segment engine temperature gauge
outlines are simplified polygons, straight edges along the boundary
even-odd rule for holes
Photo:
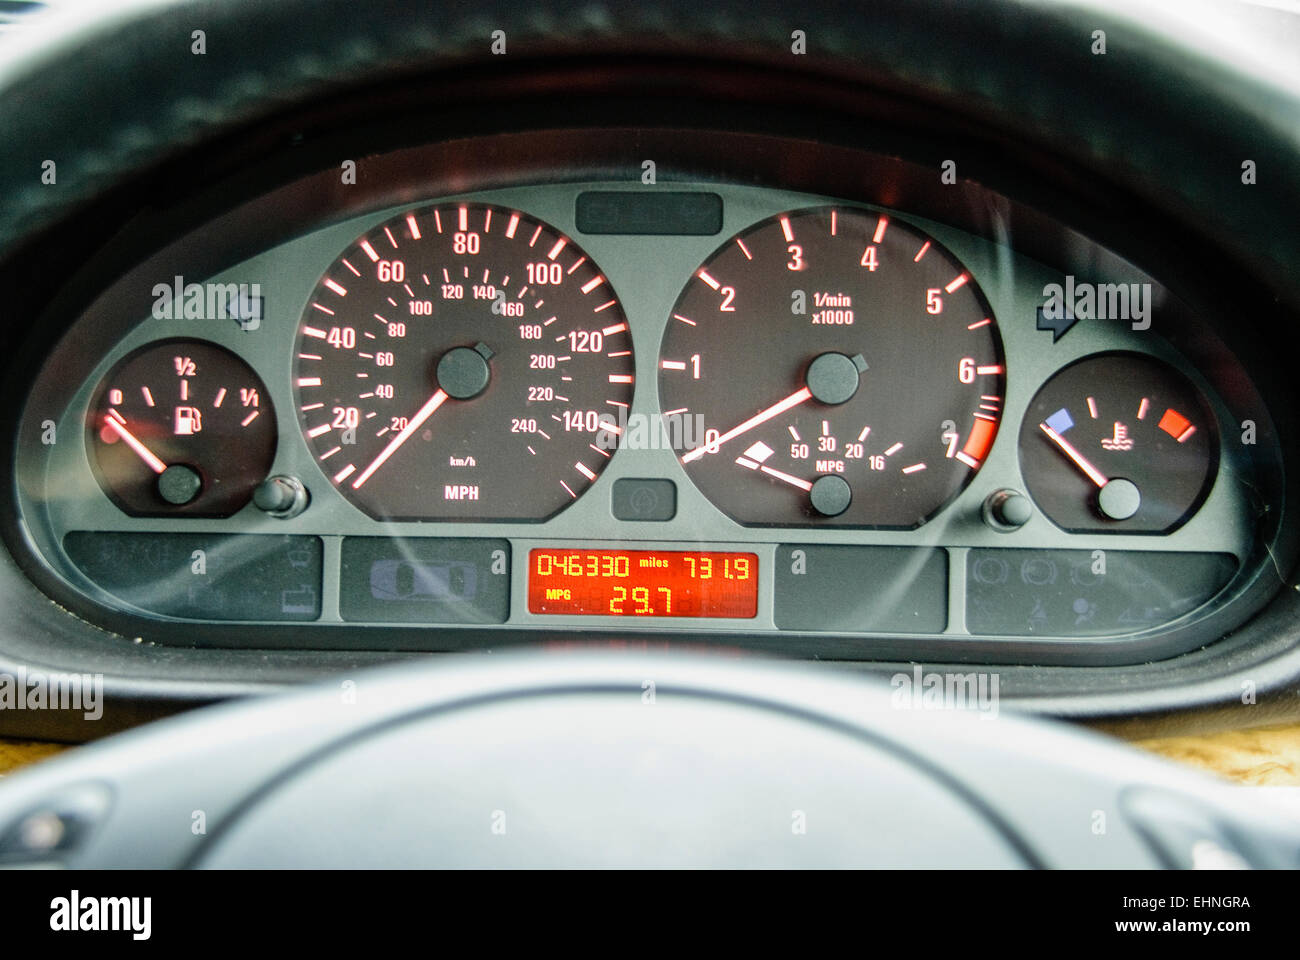
[[[275,414],[260,378],[247,364],[226,349],[200,340],[176,339],[152,343],[131,353],[114,367],[97,390],[88,416],[87,439],[91,461],[103,491],[124,511],[135,516],[229,516],[244,506],[271,468],[277,441]]]
[[[1217,450],[1213,416],[1201,392],[1181,374],[1161,361],[1135,354],[1113,353],[1084,358],[1054,375],[1036,394],[1019,434],[1021,464],[1028,490],[1041,510],[1057,525],[1073,532],[1165,533],[1182,524],[1201,505],[1215,477]]]

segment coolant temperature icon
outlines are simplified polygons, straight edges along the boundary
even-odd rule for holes
[[[1112,437],[1101,439],[1100,443],[1103,448],[1112,451],[1127,451],[1132,449],[1134,441],[1128,435],[1128,428],[1124,423],[1116,421],[1113,425]]]

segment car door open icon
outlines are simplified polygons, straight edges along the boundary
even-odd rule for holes
[[[370,588],[372,597],[378,600],[413,601],[417,602],[470,600],[476,595],[477,571],[472,564],[454,561],[427,563],[412,560],[384,559],[372,562],[370,576]]]

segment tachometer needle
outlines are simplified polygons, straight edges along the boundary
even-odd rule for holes
[[[1040,423],[1040,428],[1095,485],[1100,488],[1106,486],[1108,479],[1093,465],[1066,439],[1045,423]]]
[[[681,458],[683,464],[689,463],[702,457],[707,452],[716,452],[721,445],[775,417],[810,399],[812,395],[810,388],[805,386],[779,402],[767,408],[721,436],[714,441],[689,452]]]
[[[393,438],[371,464],[365,468],[352,484],[354,489],[358,489],[403,445],[448,398],[448,394],[442,389],[438,389],[409,421],[406,426]]]
[[[143,444],[139,439],[135,437],[125,425],[125,421],[115,409],[111,409],[104,417],[104,426],[111,427],[126,444],[156,473],[161,474],[166,471],[167,465]]]

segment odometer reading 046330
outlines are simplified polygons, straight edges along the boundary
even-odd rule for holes
[[[754,553],[556,549],[531,550],[528,581],[528,610],[535,614],[595,615],[650,618],[671,617],[749,618],[757,615],[758,559]]]
[[[324,273],[305,308],[296,343],[294,380],[300,423],[319,465],[340,493],[376,519],[543,520],[561,510],[593,483],[612,455],[617,436],[604,428],[630,403],[634,380],[631,341],[622,307],[598,267],[566,237],[548,225],[510,209],[474,203],[448,203],[398,215],[358,239]]]

